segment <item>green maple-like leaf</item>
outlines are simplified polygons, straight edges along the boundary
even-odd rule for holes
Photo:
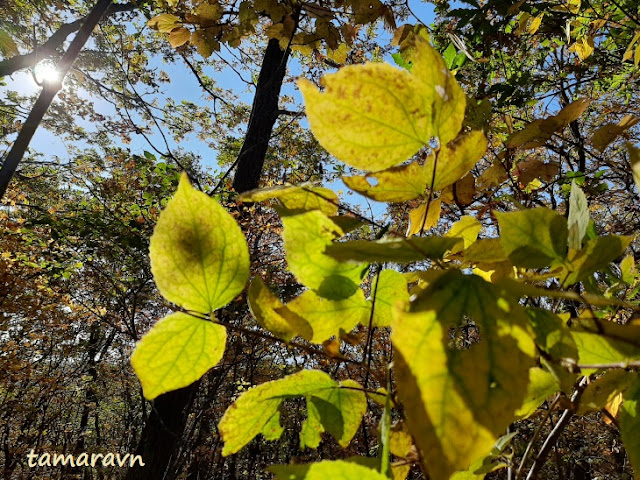
[[[265,383],[251,389],[244,393],[228,408],[219,424],[219,429],[224,441],[223,456],[235,453],[260,433],[270,440],[278,439],[282,432],[279,421],[279,406],[285,399],[303,396],[307,399],[308,411],[308,419],[303,427],[302,440],[305,445],[314,448],[319,444],[319,435],[325,430],[335,437],[341,445],[346,446],[355,435],[366,409],[366,397],[358,384],[352,381],[336,382],[325,373],[317,370],[303,370],[285,378]]]

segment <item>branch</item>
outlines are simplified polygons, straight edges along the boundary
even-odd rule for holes
[[[573,413],[573,409],[566,409],[563,413],[559,421],[549,434],[535,459],[533,464],[525,480],[533,480],[545,462],[548,454],[563,430],[569,422]],[[575,405],[578,403],[588,383],[588,377],[583,377],[576,387],[571,397],[571,403]]]
[[[18,166],[24,155],[35,132],[56,95],[62,86],[62,81],[68,72],[96,26],[105,13],[112,4],[112,0],[98,0],[92,9],[57,66],[61,79],[55,82],[46,82],[40,94],[9,153],[0,168],[0,200],[1,200]]]
[[[41,60],[54,56],[59,48],[62,47],[68,36],[80,29],[85,19],[79,19],[75,21],[61,25],[57,31],[51,35],[45,43],[32,52],[24,55],[17,55],[7,59],[0,61],[0,77],[11,75],[17,71],[26,68],[35,66]],[[109,15],[121,12],[132,11],[139,7],[131,3],[126,4],[113,4],[108,10],[105,15]]]

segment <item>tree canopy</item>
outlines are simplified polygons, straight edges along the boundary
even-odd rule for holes
[[[5,478],[237,479],[241,478],[316,479],[633,478],[640,470],[640,288],[638,232],[640,228],[640,8],[635,0],[405,1],[148,0],[127,2],[13,0],[0,4],[0,292],[0,467]],[[33,465],[28,454],[103,455],[96,464],[53,463],[41,455]],[[144,464],[118,465],[109,454],[139,455]]]

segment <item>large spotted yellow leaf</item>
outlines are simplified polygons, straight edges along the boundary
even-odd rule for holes
[[[229,455],[237,452],[259,434],[268,440],[278,439],[284,430],[280,423],[280,406],[284,400],[296,397],[305,397],[307,406],[307,419],[303,424],[300,436],[303,447],[316,448],[320,442],[322,433],[326,431],[334,437],[342,447],[346,447],[356,433],[366,411],[367,401],[362,387],[353,380],[335,381],[327,374],[318,370],[303,370],[284,378],[264,383],[245,392],[228,408],[218,426],[224,442],[223,455]]]

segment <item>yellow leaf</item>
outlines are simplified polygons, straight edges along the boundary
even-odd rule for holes
[[[500,160],[496,160],[493,164],[480,175],[476,180],[476,186],[479,191],[485,191],[501,184],[509,178],[505,167]]]
[[[511,135],[506,143],[507,148],[517,148],[530,149],[542,146],[549,140],[555,131],[559,128],[559,124],[553,116],[546,119],[538,119],[526,125],[525,128]]]
[[[205,20],[212,21],[216,21],[220,19],[223,13],[223,9],[217,1],[212,0],[208,0],[199,4],[195,11],[196,15],[200,17]]]
[[[611,425],[612,421],[610,417],[615,418],[617,415],[623,400],[623,394],[620,392],[611,399],[604,408],[608,412],[610,416],[604,416],[604,422]]]
[[[255,277],[251,284],[248,294],[248,303],[251,312],[258,324],[278,337],[288,342],[295,336],[300,335],[305,338],[310,338],[313,333],[310,326],[300,317],[291,313],[275,295],[269,290],[260,277]]]
[[[529,35],[530,34],[535,34],[538,30],[541,24],[541,22],[544,16],[544,12],[534,18],[528,28]]]
[[[398,202],[411,200],[423,195],[430,182],[431,175],[424,167],[417,162],[413,162],[409,164],[393,167],[385,170],[360,176],[342,177],[342,179],[349,188],[363,195],[375,200],[385,202]]]
[[[546,182],[551,181],[557,174],[559,170],[559,164],[556,162],[551,162],[547,164],[536,158],[534,158],[518,163],[513,175],[518,176],[519,182],[526,186],[537,178]]]
[[[181,27],[177,29],[170,32],[169,38],[169,42],[171,46],[175,48],[179,47],[183,45],[189,41],[191,37],[191,32],[187,28]]]
[[[433,122],[433,130],[438,139],[441,146],[447,144],[457,136],[463,121],[466,108],[466,96],[453,75],[449,72],[443,59],[439,53],[431,47],[427,41],[415,36],[414,43],[415,48],[410,56],[413,62],[412,74],[419,83],[420,90],[424,92],[423,97],[425,104],[424,111],[429,111]],[[427,108],[427,104],[431,104],[431,108]]]
[[[518,26],[514,33],[517,35],[521,35],[525,30],[527,26],[528,22],[531,17],[530,13],[526,12],[523,12],[520,17],[518,21]]]
[[[564,107],[553,117],[559,122],[560,128],[562,128],[568,125],[573,121],[577,120],[587,109],[591,102],[591,99],[587,98],[583,98],[574,101]]]
[[[445,237],[454,238],[459,238],[463,239],[463,245],[458,244],[453,248],[460,247],[456,250],[452,249],[452,252],[460,251],[464,248],[467,248],[476,241],[482,227],[481,223],[474,217],[468,216],[464,216],[457,222],[452,225],[450,229],[445,235]]]
[[[640,38],[640,32],[637,32],[628,46],[623,56],[622,61],[623,62],[629,60],[634,56],[634,52],[633,47],[635,44]],[[636,50],[636,58],[638,55],[638,48],[640,48],[640,44]],[[636,61],[636,65],[637,67],[637,63]]]
[[[636,48],[634,56],[634,64],[637,68],[639,66],[640,62],[640,46],[639,44]]]
[[[407,425],[419,450],[425,471],[432,480],[448,480],[453,472],[468,469],[474,460],[489,453],[497,440],[514,419],[525,398],[529,381],[529,369],[534,366],[535,346],[528,330],[528,321],[519,303],[500,288],[486,282],[474,275],[465,275],[457,269],[443,274],[418,295],[409,312],[395,309],[392,330],[399,397],[406,413]],[[481,339],[465,348],[456,348],[449,335],[450,329],[460,330],[468,322],[472,322]]]
[[[509,138],[506,144],[508,148],[517,148],[530,149],[542,146],[550,139],[553,133],[563,128],[580,117],[586,110],[592,101],[586,97],[572,102],[560,110],[557,114],[544,119],[538,119],[526,125],[524,129],[512,134]]]
[[[441,212],[441,200],[439,199],[434,199],[429,203],[425,203],[412,210],[409,215],[409,226],[406,235],[408,237],[418,234],[422,231],[426,231],[437,225]]]
[[[630,143],[627,143],[626,146],[629,154],[629,158],[632,169],[633,177],[637,187],[640,189],[640,149],[634,146]]]
[[[174,28],[181,24],[181,19],[173,15],[165,13],[157,16],[149,20],[147,23],[151,28],[156,28],[159,32],[166,33],[171,32]]]
[[[429,117],[420,107],[424,102],[415,79],[408,71],[397,69],[388,64],[370,63],[371,64],[346,66],[337,72],[323,77],[326,88],[322,93],[308,80],[300,79],[298,84],[304,98],[307,117],[316,138],[330,153],[347,164],[364,170],[377,171],[387,169],[409,158],[429,141],[432,131]],[[410,110],[404,107],[409,105],[414,106]]]
[[[591,140],[592,145],[602,153],[608,146],[614,140],[628,129],[637,124],[640,120],[632,115],[626,115],[616,124],[606,124],[595,130]]]
[[[582,61],[586,60],[594,51],[594,42],[592,36],[581,36],[570,48],[570,50],[575,51],[580,59]]]
[[[197,48],[198,52],[202,57],[207,58],[215,51],[220,51],[220,43],[214,38],[209,34],[208,30],[199,30],[192,33],[191,36],[190,43]]]
[[[339,64],[343,64],[347,61],[348,51],[346,43],[341,43],[338,48],[334,50],[327,48],[327,57],[335,62]]]
[[[509,7],[508,11],[508,15],[513,15],[517,13],[520,8],[525,2],[527,0],[520,0],[518,1]]]
[[[19,54],[18,48],[15,42],[9,34],[2,30],[0,30],[0,53],[5,57],[10,57]]]
[[[561,0],[559,5],[552,9],[556,11],[568,12],[574,14],[578,13],[580,9],[581,5],[581,0]]]
[[[469,173],[452,185],[443,190],[442,197],[441,196],[443,202],[451,204],[456,204],[464,206],[472,204],[475,193],[475,179],[471,173]]]
[[[413,63],[411,73],[380,63],[346,66],[336,73],[324,76],[325,92],[320,92],[309,80],[301,79],[298,84],[305,100],[307,117],[314,134],[322,146],[339,159],[354,167],[374,172],[389,168],[406,160],[428,144],[433,136],[437,136],[442,146],[457,136],[463,120],[466,100],[463,92],[447,69],[442,58],[426,41],[416,36],[412,41],[411,59]]]

